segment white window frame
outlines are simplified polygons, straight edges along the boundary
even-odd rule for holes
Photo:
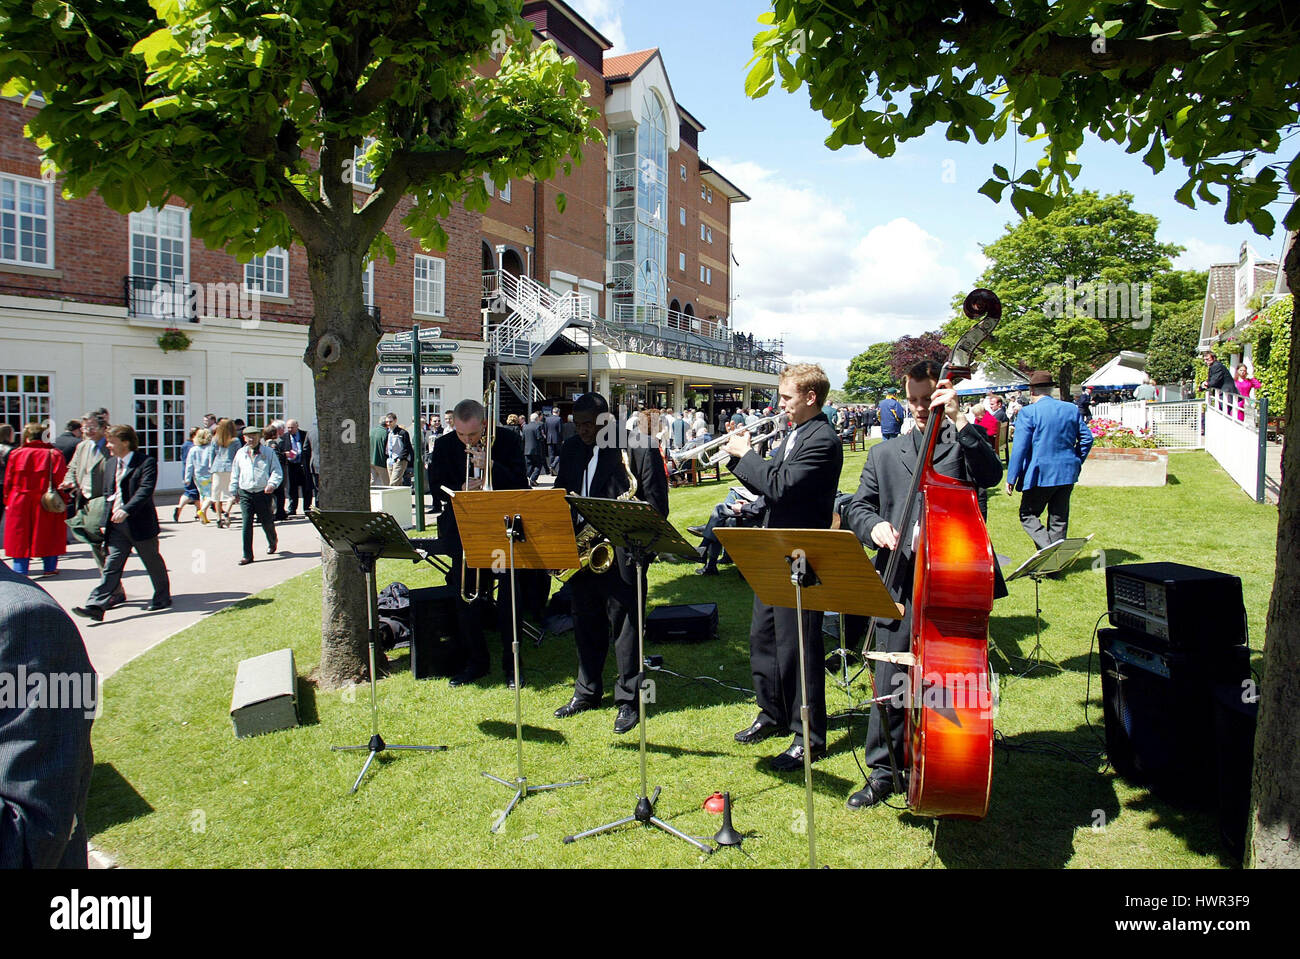
[[[135,250],[137,236],[154,238],[153,265],[159,272],[158,281],[162,281],[160,263],[160,233],[158,229],[158,221],[161,216],[175,216],[180,217],[182,254],[182,272],[179,277],[180,289],[173,287],[169,299],[159,301],[155,293],[142,290],[134,290],[132,308],[139,297],[149,301],[150,309],[146,311],[137,311],[135,315],[146,316],[153,315],[170,322],[179,319],[189,319],[185,312],[188,306],[188,284],[190,277],[190,209],[170,204],[160,208],[148,208],[128,215],[127,274],[137,278],[147,275],[136,269]],[[148,234],[143,227],[147,218],[153,219],[153,232]],[[154,312],[159,305],[166,307],[161,314]],[[172,275],[165,280],[169,283],[178,282]]]
[[[701,198],[702,200],[706,199],[706,194],[707,188],[702,182],[701,187]]]
[[[700,282],[704,282],[705,278],[705,268],[702,263],[699,268],[700,278],[699,276]]]
[[[263,296],[289,298],[289,258],[288,251],[277,246],[264,254],[252,258],[249,263],[244,265],[243,288],[245,292],[256,293]],[[277,288],[271,288],[266,282],[270,261],[280,260],[279,270],[281,281]],[[260,270],[261,282],[258,286],[257,276]]]
[[[11,182],[13,186],[14,209],[6,211],[0,208],[0,231],[8,221],[13,232],[14,242],[14,254],[12,258],[3,255],[3,245],[0,243],[0,262],[15,265],[35,268],[54,269],[54,204],[53,184],[48,181],[4,173],[0,177],[0,183]],[[26,260],[22,259],[22,223],[23,219],[43,219],[45,227],[45,261]],[[38,186],[43,190],[45,198],[45,213],[41,215],[21,213],[19,195],[24,185]]]
[[[679,224],[682,226],[686,226],[686,212],[684,207],[679,207]]]
[[[287,420],[287,382],[282,380],[261,380],[245,379],[245,418],[246,422],[265,426],[274,420]],[[261,392],[249,393],[250,387],[261,387]],[[254,410],[254,403],[260,403],[261,407],[260,413]],[[277,407],[276,412],[271,409],[273,404]],[[272,394],[278,391],[278,395]]]
[[[352,186],[369,191],[374,189],[375,183],[373,176],[373,165],[368,163],[362,163],[360,159],[378,139],[374,137],[365,137],[360,145],[354,149],[352,172]]]
[[[679,164],[680,178],[682,181],[686,181],[688,178],[686,164]]]
[[[0,371],[0,422],[8,422],[15,426],[15,445],[21,445],[22,428],[29,422],[48,422],[52,429],[55,424],[53,397],[54,375],[50,373],[36,373],[10,369]],[[10,401],[13,397],[17,399],[16,417],[21,421],[14,424],[9,411]],[[9,391],[7,381],[11,377],[16,378],[15,390]],[[47,385],[45,391],[39,390],[39,381],[43,378]]]
[[[700,240],[704,241],[706,237],[706,227],[705,223],[701,220],[700,227]]]
[[[679,252],[679,271],[684,272],[686,271],[686,254],[683,252]]]
[[[362,272],[362,281],[363,305],[369,307],[373,307],[375,294],[374,281],[374,265],[373,261],[366,265]]]
[[[511,202],[512,192],[512,181],[507,181],[503,189],[498,192],[498,195],[502,202],[509,203]]]
[[[707,242],[711,245],[713,242],[713,236],[712,231],[710,226],[707,230]]]
[[[712,273],[711,268],[706,268],[705,273],[705,281],[706,285],[711,285],[712,279]]]
[[[413,314],[423,316],[445,316],[446,273],[444,260],[440,258],[417,254],[414,258],[413,283]],[[421,277],[422,268],[426,275]]]

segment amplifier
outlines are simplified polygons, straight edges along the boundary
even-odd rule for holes
[[[1131,782],[1149,784],[1170,798],[1214,801],[1215,757],[1214,690],[1222,685],[1242,691],[1249,676],[1249,649],[1242,645],[1199,653],[1151,648],[1147,637],[1124,630],[1101,629],[1099,635],[1107,757],[1118,774]]]
[[[672,641],[699,642],[716,639],[718,632],[718,618],[717,605],[713,603],[666,606],[658,607],[651,611],[645,622],[646,640],[653,642],[668,642]]]
[[[1173,650],[1209,649],[1246,644],[1247,639],[1245,611],[1240,577],[1173,563],[1147,563],[1107,567],[1107,603],[1112,626],[1142,634],[1161,647]]]
[[[456,603],[460,602],[457,591],[450,585],[409,590],[412,637],[410,649],[412,675],[416,680],[445,676],[452,676],[459,672],[462,665],[457,638]]]

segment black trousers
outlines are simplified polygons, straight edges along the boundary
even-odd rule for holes
[[[273,549],[277,544],[277,536],[274,524],[274,509],[272,495],[264,492],[249,492],[241,490],[239,496],[241,513],[243,556],[248,560],[253,560],[253,525],[255,517],[260,524],[266,536],[268,547]]]
[[[616,566],[603,574],[580,571],[571,580],[579,665],[574,694],[580,698],[599,702],[603,696],[603,672],[612,635],[618,676],[614,691],[614,704],[635,704],[638,700],[643,674],[637,634],[636,585],[624,582]],[[642,572],[641,595],[646,596],[646,576]]]
[[[165,563],[159,552],[157,536],[139,540],[132,539],[126,523],[109,523],[106,529],[104,548],[106,552],[102,579],[89,596],[87,604],[106,610],[114,595],[121,591],[121,579],[126,561],[133,549],[137,552],[150,577],[153,588],[153,602],[165,602],[171,599],[169,578]]]
[[[528,463],[528,479],[530,483],[535,483],[540,475],[547,466],[547,458],[545,454],[536,453],[538,454],[531,454],[527,457]]]
[[[289,462],[287,469],[286,481],[280,485],[280,489],[288,485],[288,511],[291,515],[297,512],[297,505],[301,495],[304,513],[311,508],[312,503],[313,489],[312,477],[309,471],[300,463]]]
[[[496,594],[496,627],[500,634],[502,667],[507,676],[513,674],[513,633],[510,615],[511,595],[508,572],[503,576],[487,570],[477,574],[473,570],[469,570],[469,585],[472,590],[477,585],[480,597],[473,603],[465,603],[459,599],[464,571],[463,556],[452,555],[452,569],[446,580],[457,593],[456,608],[457,628],[456,643],[463,670],[467,672],[484,673],[490,669],[490,658],[483,626],[484,610],[495,581],[500,581]],[[522,620],[523,610],[521,605],[517,617]]]
[[[895,761],[900,774],[906,771],[904,744],[906,724],[905,698],[908,670],[906,666],[878,660],[874,669],[874,697],[891,696],[888,706],[884,711],[877,703],[871,707],[864,750],[864,764],[869,767],[869,777],[874,780],[892,779],[889,745],[892,741]],[[910,637],[912,606],[910,595],[912,576],[908,573],[899,577],[908,584],[906,599],[901,600],[906,608],[902,620],[881,620],[877,622],[874,648],[889,652],[905,652],[910,650]]]
[[[759,713],[758,721],[791,730],[797,744],[803,744],[801,709],[803,703],[801,678],[799,666],[798,617],[795,609],[769,606],[760,602],[756,595],[751,619],[750,648],[751,666]],[[822,637],[823,612],[805,610],[803,614],[804,651],[810,712],[809,733],[811,749],[825,748],[827,722],[825,701],[824,648]]]
[[[556,475],[557,471],[561,444],[548,442],[548,465],[547,470],[549,474]]]
[[[286,483],[282,482],[275,490],[273,495],[274,505],[274,517],[276,521],[283,521],[287,520],[288,516],[285,509],[286,497]]]
[[[1073,489],[1072,485],[1036,487],[1022,491],[1019,513],[1022,525],[1039,550],[1066,538],[1068,526],[1070,496]],[[1045,528],[1039,518],[1045,508],[1047,512],[1048,523]]]

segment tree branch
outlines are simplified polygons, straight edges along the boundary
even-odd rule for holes
[[[393,210],[412,184],[418,184],[437,174],[455,172],[463,167],[468,155],[463,149],[448,149],[434,152],[413,153],[400,149],[393,154],[383,173],[377,181],[369,200],[358,213],[361,226],[359,238],[368,250],[370,242],[386,222]]]

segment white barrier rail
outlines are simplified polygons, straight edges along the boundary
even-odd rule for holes
[[[1258,502],[1265,502],[1265,462],[1267,446],[1265,432],[1261,427],[1267,422],[1267,399],[1253,400],[1215,390],[1208,390],[1205,404],[1205,447],[1240,487]]]
[[[1176,450],[1204,448],[1201,426],[1204,404],[1199,401],[1182,401],[1163,403],[1132,401],[1124,403],[1094,404],[1092,410],[1094,419],[1112,419],[1135,431],[1149,430],[1162,448]]]

